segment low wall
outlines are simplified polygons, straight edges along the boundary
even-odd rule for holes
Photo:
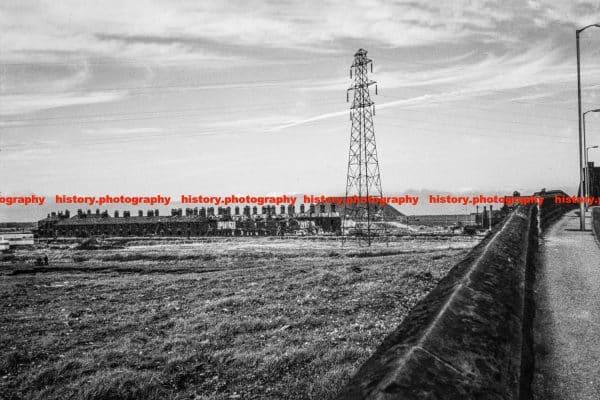
[[[477,246],[441,280],[437,287],[415,306],[397,329],[387,337],[376,351],[360,368],[338,395],[336,399],[446,399],[528,399],[533,363],[531,326],[534,312],[533,289],[538,238],[540,231],[562,215],[568,209],[548,203],[545,207],[527,206],[518,207],[485,239]]]
[[[600,242],[600,207],[593,207],[592,210],[592,229],[595,236],[599,244]]]

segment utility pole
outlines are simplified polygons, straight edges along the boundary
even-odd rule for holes
[[[359,244],[363,244],[362,239],[366,238],[366,245],[371,246],[374,227],[372,223],[377,216],[377,206],[374,211],[369,202],[369,196],[383,197],[373,122],[373,116],[375,112],[375,106],[370,97],[369,87],[375,84],[375,94],[377,94],[377,86],[375,81],[369,80],[368,75],[369,66],[372,73],[373,63],[367,56],[367,50],[359,49],[354,56],[354,61],[350,68],[350,78],[354,80],[352,85],[347,91],[347,101],[349,101],[349,93],[353,91],[353,98],[350,110],[350,119],[352,123],[350,139],[345,200],[345,207],[341,234],[346,235],[348,220],[355,221],[355,231],[359,239]],[[348,198],[358,197],[357,204],[348,205]],[[384,220],[384,211],[385,205],[381,205],[381,220]],[[362,199],[366,200],[363,204]]]
[[[600,27],[600,24],[592,24],[576,30],[576,44],[577,66],[577,75],[578,97],[578,112],[579,150],[579,176],[580,174],[579,194],[583,197],[584,189],[584,181],[583,148],[582,117],[581,94],[581,83],[580,60],[580,33],[591,27]],[[585,231],[585,207],[584,202],[580,202],[580,230]]]

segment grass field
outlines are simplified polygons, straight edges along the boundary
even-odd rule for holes
[[[339,242],[327,240],[253,238],[217,239],[198,241],[113,241],[101,250],[77,250],[68,242],[51,243],[3,257],[0,267],[0,399],[10,399],[329,399],[416,303],[478,240],[473,238],[430,238],[395,241],[388,246],[379,245],[364,253],[352,248],[341,249]],[[49,267],[33,267],[32,260],[45,253],[50,259]]]

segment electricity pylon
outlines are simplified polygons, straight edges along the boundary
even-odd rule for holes
[[[360,244],[371,245],[372,237],[380,233],[381,229],[372,222],[378,220],[383,221],[384,213],[384,206],[380,207],[376,204],[371,204],[368,200],[370,196],[383,197],[373,121],[373,115],[375,115],[375,106],[369,95],[369,87],[375,84],[375,94],[377,94],[377,83],[368,79],[368,67],[372,73],[373,63],[371,59],[367,57],[367,50],[359,49],[354,56],[354,61],[350,68],[350,78],[354,79],[353,84],[347,91],[347,101],[349,101],[349,93],[353,91],[353,98],[350,110],[350,119],[352,123],[350,141],[345,200],[345,210],[343,215],[342,234],[346,235],[352,233],[358,236]],[[357,198],[361,201],[356,204],[348,204],[349,200]]]

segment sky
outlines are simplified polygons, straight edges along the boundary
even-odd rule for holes
[[[265,194],[286,193],[339,194],[345,191],[350,125],[346,89],[350,86],[349,67],[358,48],[365,48],[375,64],[370,78],[379,82],[374,121],[384,194],[397,194],[421,191],[509,193],[516,189],[525,193],[544,187],[576,192],[578,171],[575,29],[600,21],[600,1],[521,0],[509,1],[391,1],[387,0],[251,1],[48,1],[6,0],[0,4],[0,195],[53,194]],[[583,111],[597,107],[600,84],[600,28],[590,28],[581,35]],[[587,144],[600,144],[600,115],[588,114]],[[590,150],[590,159],[600,161],[600,151]]]

